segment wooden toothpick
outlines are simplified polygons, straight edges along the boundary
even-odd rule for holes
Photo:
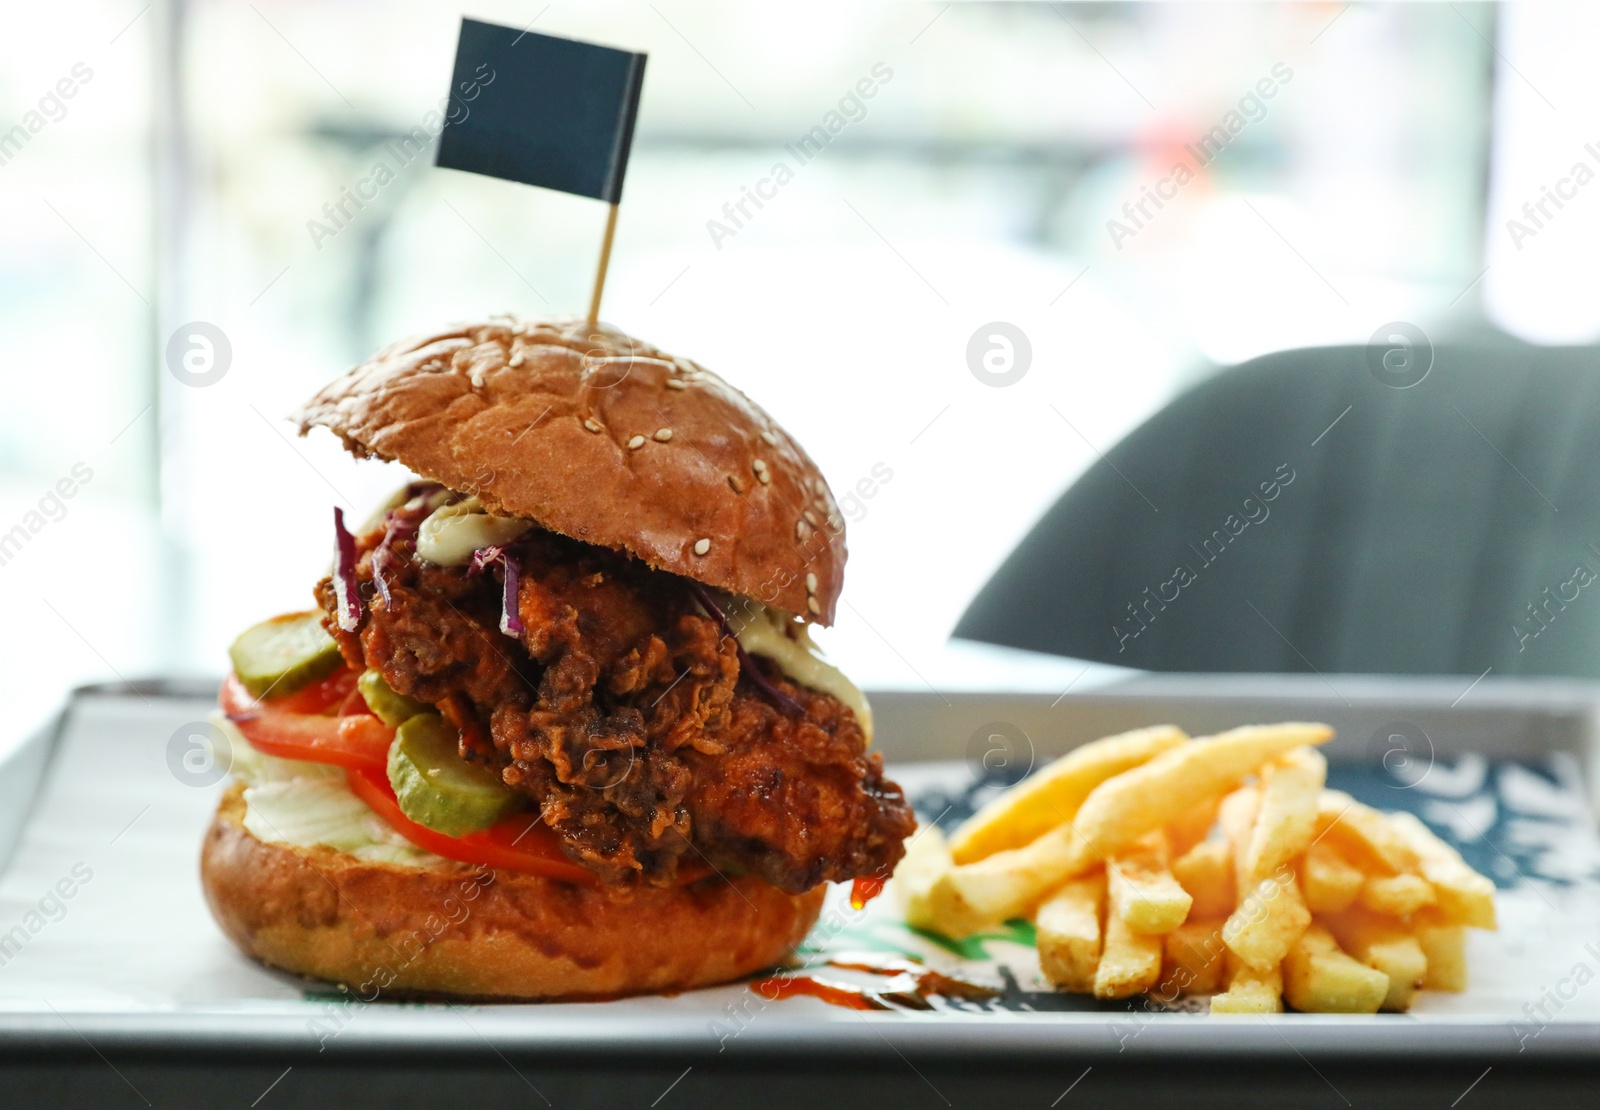
[[[599,311],[608,268],[618,213],[618,204],[610,204],[588,316],[589,325],[598,324]]]

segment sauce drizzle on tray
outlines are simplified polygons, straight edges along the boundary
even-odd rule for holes
[[[940,996],[973,1001],[984,1001],[999,997],[1001,991],[944,974],[909,959],[897,958],[880,959],[869,955],[853,955],[827,961],[826,966],[883,977],[887,980],[880,988],[861,987],[834,979],[807,974],[773,976],[751,983],[752,988],[769,1000],[798,996],[813,997],[833,1005],[856,1010],[890,1010],[898,1008],[927,1011],[933,1009],[930,998]]]

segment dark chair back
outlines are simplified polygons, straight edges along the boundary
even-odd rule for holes
[[[960,637],[1154,670],[1229,672],[1311,672],[1600,676],[1600,351],[1589,348],[1539,348],[1504,341],[1427,349],[1425,339],[1416,349],[1337,347],[1273,353],[1220,373],[1185,393],[1114,447],[1063,495],[977,596],[954,632]]]

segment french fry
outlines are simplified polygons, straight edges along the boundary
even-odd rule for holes
[[[1325,927],[1314,923],[1302,933],[1282,964],[1284,1000],[1298,1011],[1310,1013],[1375,1013],[1388,995],[1388,976],[1346,954]]]
[[[1339,846],[1347,858],[1369,873],[1393,874],[1420,871],[1420,857],[1401,832],[1383,813],[1356,801],[1346,793],[1325,789],[1319,799],[1316,832],[1317,840],[1327,839]]]
[[[1397,917],[1408,917],[1422,907],[1434,904],[1436,900],[1435,888],[1420,876],[1412,874],[1401,874],[1389,876],[1367,876],[1358,896],[1358,904],[1374,912]]]
[[[1026,848],[1003,851],[972,864],[952,867],[936,879],[926,899],[933,929],[957,940],[1027,913],[1049,889],[1089,870],[1091,865],[1073,853],[1070,839],[1072,831],[1070,824],[1048,833]]]
[[[1225,922],[1222,935],[1227,946],[1244,962],[1261,971],[1277,966],[1286,956],[1312,921],[1293,871],[1285,867],[1241,895],[1238,906]]]
[[[1171,749],[1141,765],[1101,784],[1087,797],[1073,822],[1085,840],[1085,851],[1107,855],[1126,846],[1141,835],[1178,817],[1199,799],[1222,794],[1239,785],[1265,762],[1298,747],[1320,744],[1331,738],[1334,732],[1324,724],[1286,723],[1274,725],[1250,726],[1194,740]]]
[[[1346,909],[1354,903],[1366,880],[1366,875],[1342,856],[1338,849],[1324,840],[1312,844],[1305,852],[1297,868],[1305,901],[1312,914],[1336,913]]]
[[[1457,851],[1433,834],[1421,820],[1408,813],[1396,813],[1389,816],[1389,823],[1419,858],[1421,874],[1434,888],[1441,913],[1446,922],[1491,930],[1496,928],[1493,882],[1468,866]]]
[[[931,900],[932,891],[941,876],[953,868],[954,864],[942,832],[937,826],[930,826],[918,830],[907,843],[906,852],[894,872],[892,885],[907,923],[916,927],[934,929],[938,928]]]
[[[1279,967],[1262,970],[1254,969],[1230,954],[1226,961],[1226,990],[1211,999],[1211,1014],[1256,1014],[1277,1013],[1282,1011],[1283,977]]]
[[[1054,827],[1068,823],[1091,792],[1104,781],[1188,740],[1186,733],[1172,725],[1162,725],[1114,735],[1090,742],[1051,762],[985,805],[957,829],[950,840],[950,850],[957,864],[969,864],[1005,850],[1023,847]]]
[[[1334,734],[1326,725],[1286,722],[1278,725],[1250,726],[1177,745],[1141,765],[1100,783],[1086,798],[1072,823],[1055,827],[1021,848],[1003,851],[946,873],[935,886],[929,899],[941,931],[959,938],[1025,913],[1068,879],[1086,872],[1143,835],[1170,822],[1201,797],[1219,795],[1242,782],[1263,763],[1297,747],[1324,742]]]
[[[1127,848],[1111,857],[1106,868],[1114,904],[1118,906],[1123,920],[1133,932],[1149,935],[1164,935],[1181,925],[1189,914],[1193,899],[1173,877],[1168,864],[1168,852],[1164,831],[1157,829],[1146,834]]]
[[[1126,890],[1108,882],[1106,922],[1103,947],[1093,986],[1093,993],[1098,999],[1122,998],[1147,992],[1157,985],[1160,977],[1164,945],[1162,937],[1135,933],[1127,926],[1125,916],[1126,907],[1122,900]]]
[[[1388,976],[1388,989],[1380,1009],[1393,1012],[1406,1012],[1416,991],[1425,982],[1428,960],[1418,938],[1396,919],[1377,914],[1359,907],[1320,919],[1346,953]]]
[[[1465,927],[1443,921],[1438,909],[1427,909],[1420,912],[1413,922],[1416,938],[1427,960],[1427,966],[1422,985],[1425,989],[1452,992],[1465,991],[1468,981],[1466,960]]]
[[[1157,990],[1163,998],[1170,1000],[1185,994],[1213,994],[1221,989],[1226,971],[1228,950],[1222,942],[1220,934],[1222,918],[1192,918],[1164,937],[1162,976]]]
[[[1253,887],[1304,852],[1314,836],[1318,801],[1326,779],[1327,762],[1324,756],[1312,747],[1291,750],[1262,769],[1258,812],[1242,853],[1240,890]]]
[[[1263,971],[1277,966],[1312,919],[1292,870],[1283,864],[1272,874],[1252,879],[1247,870],[1261,816],[1265,813],[1263,788],[1245,787],[1224,798],[1219,810],[1219,822],[1229,838],[1232,850],[1238,899],[1224,926],[1222,936],[1229,949],[1246,964]]]
[[[1101,910],[1106,890],[1106,879],[1104,873],[1097,872],[1083,878],[1071,881],[1041,905],[1036,916],[1037,947],[1043,972],[1059,989],[1081,993],[1091,993],[1094,988],[1101,952]]]
[[[1216,822],[1218,798],[1204,798],[1171,820],[1166,827],[1170,850],[1175,858],[1181,856],[1206,839]]]
[[[1218,811],[1218,823],[1230,848],[1231,858],[1236,867],[1243,847],[1250,836],[1260,805],[1260,792],[1257,786],[1252,785],[1239,788],[1222,798]]]
[[[1228,841],[1219,838],[1200,842],[1172,863],[1172,875],[1192,898],[1191,918],[1225,918],[1236,906],[1236,891],[1232,853]]]

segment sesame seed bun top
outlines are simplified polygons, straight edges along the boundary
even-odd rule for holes
[[[761,408],[711,372],[607,326],[574,319],[538,320],[499,316],[394,344],[328,385],[294,414],[302,435],[318,424],[334,431],[354,455],[398,461],[423,477],[478,497],[490,512],[527,518],[550,530],[592,544],[628,552],[654,568],[686,576],[825,624],[832,623],[846,559],[844,524],[828,486],[807,454]]]

